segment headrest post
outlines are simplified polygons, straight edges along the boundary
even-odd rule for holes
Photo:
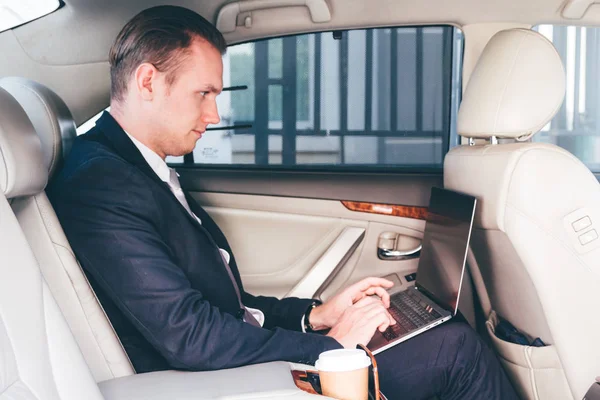
[[[475,146],[475,139],[473,138],[468,138],[468,145],[471,146]]]
[[[491,136],[490,139],[490,144],[492,145],[496,145],[498,144],[498,140],[497,136]]]

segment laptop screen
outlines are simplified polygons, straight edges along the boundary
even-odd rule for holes
[[[431,192],[431,196],[419,263],[418,267],[416,285],[419,289],[424,291],[440,305],[455,315],[457,311],[460,291],[471,231],[476,202],[476,198],[463,194],[444,189],[434,187]]]

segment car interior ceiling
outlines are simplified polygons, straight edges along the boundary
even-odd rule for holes
[[[222,28],[234,55],[245,54],[245,44],[265,41],[267,49],[286,46],[279,38],[307,37],[305,48],[293,43],[294,59],[318,47],[319,56],[311,55],[306,81],[319,83],[307,90],[306,102],[319,101],[319,108],[306,110],[304,119],[314,118],[326,100],[327,81],[335,81],[341,97],[347,97],[353,78],[348,67],[314,78],[327,68],[329,46],[336,46],[335,57],[359,58],[365,71],[364,60],[378,53],[368,46],[392,32],[418,41],[426,28],[439,28],[440,43],[447,39],[450,61],[440,61],[440,75],[448,67],[448,78],[429,91],[414,89],[423,105],[428,94],[449,110],[444,115],[452,124],[431,162],[395,168],[393,161],[371,168],[362,160],[345,168],[287,165],[285,147],[295,156],[317,143],[294,135],[291,151],[283,128],[264,117],[268,129],[263,164],[258,163],[258,136],[243,137],[257,121],[227,120],[220,127],[239,126],[239,142],[223,141],[239,159],[255,161],[203,166],[200,160],[210,149],[173,163],[181,175],[182,183],[219,224],[236,249],[236,257],[253,265],[242,274],[250,289],[279,297],[309,293],[325,300],[345,284],[373,273],[389,277],[403,287],[414,284],[419,251],[403,254],[401,271],[381,256],[382,250],[415,251],[422,241],[430,187],[441,186],[479,197],[460,306],[465,318],[492,346],[520,395],[528,399],[581,399],[600,373],[600,352],[593,345],[600,323],[587,318],[598,305],[599,241],[593,222],[600,217],[600,190],[593,165],[597,151],[581,150],[592,143],[564,136],[552,141],[535,133],[550,130],[556,113],[565,125],[555,137],[585,125],[600,135],[600,88],[580,102],[588,87],[578,70],[600,70],[600,51],[590,50],[590,42],[600,46],[600,6],[592,0],[530,0],[427,2],[384,0],[314,0],[331,14],[316,22],[322,13],[298,2],[245,0],[249,11],[225,12],[235,1],[172,0],[168,3],[188,7]],[[0,359],[10,376],[0,389],[25,398],[71,399],[264,398],[309,398],[292,381],[289,363],[277,362],[209,372],[137,374],[74,254],[45,191],[78,133],[77,128],[108,107],[110,95],[108,50],[120,29],[133,15],[157,2],[136,0],[63,0],[56,11],[0,33],[0,167],[0,283]],[[341,151],[341,163],[378,142],[378,161],[395,158],[392,134],[371,141],[344,142],[343,136],[360,136],[339,125],[340,146],[327,142],[318,157]],[[307,290],[309,272],[351,235],[353,241],[338,262],[341,266]],[[392,96],[387,112],[409,107],[403,98],[377,89],[372,76],[389,74],[392,87],[403,88],[391,69],[372,72],[362,97]],[[436,59],[423,57],[425,45],[437,50],[434,40],[415,45],[415,65],[434,65]],[[565,26],[562,42],[545,40],[540,26]],[[377,107],[364,106],[362,122],[384,118]],[[419,130],[427,121],[421,104],[414,109]],[[251,91],[232,80],[227,96]],[[357,102],[340,99],[342,120]],[[266,76],[267,93],[286,79]],[[293,129],[309,131],[315,127],[300,121],[296,112]],[[382,58],[393,65],[413,50],[398,54],[398,47],[394,57]],[[304,134],[329,138],[329,127]],[[587,59],[573,46],[588,42]],[[353,43],[361,43],[362,53],[352,53]],[[277,248],[278,261],[269,255],[269,248]],[[331,113],[317,116],[325,126]],[[389,117],[389,126],[401,124],[396,117]],[[589,116],[593,104],[599,123]],[[397,39],[389,39],[385,46],[398,46]],[[243,243],[254,235],[256,242]]]

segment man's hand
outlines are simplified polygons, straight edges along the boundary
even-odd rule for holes
[[[385,331],[390,325],[394,325],[397,322],[388,313],[387,308],[381,300],[373,297],[368,297],[362,299],[352,306],[346,309],[337,323],[326,335],[336,339],[344,348],[355,349],[357,344],[367,345],[377,328],[381,332]]]
[[[320,330],[333,327],[338,321],[344,312],[353,305],[366,297],[374,295],[378,295],[384,307],[389,308],[390,302],[390,298],[387,290],[393,286],[394,282],[381,278],[370,277],[362,280],[355,284],[350,286],[339,293],[322,305],[315,308],[310,315],[310,323],[315,330]]]

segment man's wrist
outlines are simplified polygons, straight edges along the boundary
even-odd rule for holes
[[[329,327],[324,321],[322,313],[323,311],[323,306],[321,301],[315,300],[307,311],[305,315],[305,328],[308,332],[313,331],[320,331],[329,328]]]

